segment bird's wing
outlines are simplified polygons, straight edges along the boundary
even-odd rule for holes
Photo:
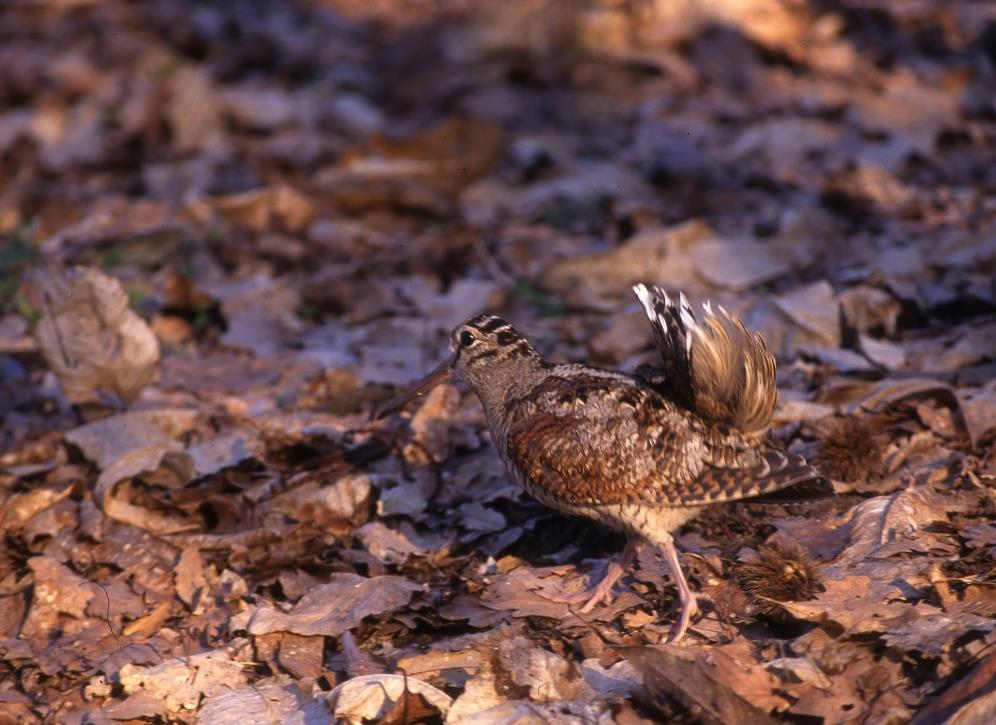
[[[568,377],[550,376],[509,411],[512,422],[505,437],[506,452],[523,471],[531,485],[565,504],[583,505],[645,502],[652,505],[690,506],[762,496],[814,479],[816,472],[800,457],[750,443],[734,434],[722,434],[654,392],[610,378],[574,374]]]

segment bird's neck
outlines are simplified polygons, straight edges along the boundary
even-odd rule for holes
[[[481,368],[464,371],[462,377],[479,399],[490,423],[496,421],[503,417],[508,403],[526,395],[541,382],[549,366],[538,354],[511,360],[494,362]]]

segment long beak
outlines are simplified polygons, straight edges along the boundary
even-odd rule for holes
[[[379,420],[399,410],[413,400],[427,393],[450,376],[452,372],[452,360],[446,360],[408,390],[402,394],[388,401],[374,411],[374,419]]]

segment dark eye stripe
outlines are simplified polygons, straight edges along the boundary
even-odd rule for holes
[[[496,316],[487,316],[473,322],[473,326],[485,333],[491,333],[503,327],[508,327],[508,323]]]
[[[513,331],[509,329],[510,330],[503,330],[497,333],[496,338],[498,345],[503,346],[511,345],[522,339],[522,338]]]

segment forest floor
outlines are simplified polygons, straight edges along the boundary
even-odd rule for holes
[[[685,722],[978,723],[996,721],[996,5],[888,0],[402,1],[9,0],[0,4],[0,678],[0,722],[615,723]],[[478,401],[459,385],[444,385],[402,414],[372,422],[371,410],[444,359],[452,326],[480,310],[502,313],[548,358],[626,370],[655,360],[650,328],[630,285],[651,282],[738,313],[779,358],[780,399],[771,436],[832,478],[837,496],[813,504],[713,506],[676,535],[701,611],[680,646],[663,644],[676,613],[677,592],[662,560],[646,551],[618,585],[612,602],[582,616],[542,591],[583,586],[624,543],[600,525],[549,510],[518,490],[495,455]]]

